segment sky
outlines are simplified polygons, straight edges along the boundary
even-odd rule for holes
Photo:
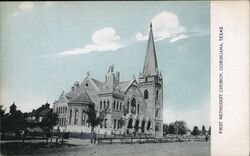
[[[114,64],[115,70],[120,72],[121,81],[131,80],[135,74],[136,78],[142,71],[145,57],[149,26],[151,21],[152,23],[159,69],[162,73],[164,82],[164,94],[163,104],[164,122],[168,123],[178,120],[185,120],[190,130],[194,125],[210,127],[210,2],[166,2],[162,1],[154,2],[146,2],[24,2],[0,3],[0,26],[1,30],[0,63],[1,94],[0,103],[8,111],[9,106],[14,102],[20,110],[26,112],[39,107],[47,101],[52,104],[60,95],[64,91],[68,92],[75,81],[83,81],[88,71],[91,73],[91,77],[103,81],[110,65]]]

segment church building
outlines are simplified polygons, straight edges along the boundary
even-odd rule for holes
[[[54,102],[53,110],[58,114],[59,120],[58,126],[61,131],[68,132],[90,132],[91,128],[87,121],[88,116],[87,116],[86,111],[90,105],[94,105],[98,117],[102,115],[104,120],[95,128],[96,134],[146,134],[156,136],[163,136],[163,78],[161,73],[158,68],[156,53],[152,28],[152,24],[150,24],[149,36],[147,45],[146,54],[143,70],[137,79],[135,77],[129,81],[120,81],[120,72],[115,72],[114,65],[110,66],[103,82],[92,78],[89,72],[87,74],[84,80],[80,83],[76,81],[69,92],[65,93],[64,92],[60,95],[59,99]]]

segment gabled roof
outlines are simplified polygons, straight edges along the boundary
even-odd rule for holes
[[[51,111],[53,110],[50,108],[49,109],[49,104],[47,103],[44,105],[43,105],[37,109],[35,110],[34,110],[27,115],[30,116],[44,116]]]
[[[100,87],[104,85],[104,83],[98,80],[91,78],[93,82],[94,82],[96,86],[100,88]]]
[[[39,116],[43,116],[47,115],[51,110],[52,112],[52,109],[43,109],[45,110],[41,110],[41,113],[40,111]]]
[[[69,103],[80,103],[89,104],[93,104],[93,102],[86,91],[85,89],[83,92],[73,97],[72,100],[69,101]]]
[[[126,92],[130,86],[134,83],[137,85],[138,84],[135,78],[131,79],[133,80],[121,82],[120,81],[119,86],[116,87],[120,87],[122,91]]]
[[[64,95],[68,98],[72,98],[74,96],[74,92],[72,91],[69,92]]]
[[[34,110],[27,115],[29,116],[36,116],[37,114],[37,112],[38,111]]]
[[[131,81],[123,81],[125,82],[121,82],[120,81],[119,86],[123,92],[126,88],[127,88]]]

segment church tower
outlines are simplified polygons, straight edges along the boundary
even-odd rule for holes
[[[150,23],[150,25],[149,36],[147,45],[146,54],[143,70],[143,72],[139,74],[139,82],[140,88],[143,94],[146,104],[146,112],[149,116],[152,124],[151,129],[153,133],[157,136],[162,136],[163,134],[163,127],[162,129],[163,123],[163,81],[162,76],[158,68],[157,59],[155,49],[154,39],[153,34],[152,27],[152,23]]]

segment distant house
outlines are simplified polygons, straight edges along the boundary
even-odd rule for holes
[[[32,123],[38,123],[42,121],[45,116],[49,113],[53,111],[53,110],[54,109],[50,108],[50,104],[48,103],[47,103],[43,105],[42,106],[35,110],[33,108],[32,112],[28,113],[27,118],[27,122]]]

